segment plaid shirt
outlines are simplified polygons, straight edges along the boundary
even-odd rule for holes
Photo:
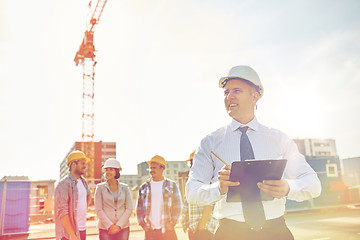
[[[181,197],[177,186],[175,182],[165,177],[162,190],[163,196],[163,208],[161,214],[161,220],[162,230],[163,234],[167,229],[174,229],[180,215],[181,209]],[[144,230],[151,229],[151,224],[149,220],[149,217],[151,209],[151,188],[150,179],[149,179],[140,186],[138,197],[138,201],[136,210],[138,222]]]
[[[199,223],[202,217],[203,209],[204,211],[204,206],[200,206],[192,204],[189,204],[185,198],[184,203],[184,205],[182,211],[182,224],[184,232],[188,232],[186,231],[191,230],[194,232],[196,231]],[[216,231],[218,227],[218,220],[214,218],[211,213],[210,218],[206,224],[205,229],[214,234],[215,234]],[[213,207],[212,210],[213,212]]]

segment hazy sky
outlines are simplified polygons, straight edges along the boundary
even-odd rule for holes
[[[135,174],[137,164],[149,159],[156,154],[162,155],[166,160],[186,160],[205,135],[230,122],[223,105],[223,91],[217,87],[219,78],[226,75],[231,66],[243,64],[251,66],[258,72],[265,90],[264,96],[258,103],[257,118],[262,124],[280,129],[293,138],[331,138],[336,140],[338,154],[343,158],[360,155],[360,95],[360,0],[255,1],[245,0],[222,1],[202,0],[184,1],[146,0],[108,0],[99,24],[95,31],[95,46],[98,51],[95,73],[95,141],[117,141],[117,157],[121,162],[124,174]],[[73,60],[84,34],[88,2],[84,0],[38,0],[34,1],[18,0],[0,0],[0,178],[5,175],[26,175],[33,179],[58,179],[60,163],[74,142],[81,140],[82,67],[76,67]]]

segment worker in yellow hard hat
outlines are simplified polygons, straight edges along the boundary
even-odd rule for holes
[[[174,229],[180,215],[181,209],[181,196],[178,187],[174,181],[164,177],[163,172],[166,168],[166,163],[164,158],[156,154],[150,161],[147,161],[150,167],[150,172],[151,178],[141,185],[139,189],[138,202],[136,211],[139,224],[145,231],[145,239],[150,240],[177,240],[175,229]]]
[[[90,159],[87,157],[86,156],[82,151],[77,150],[72,152],[68,155],[67,160],[67,165],[69,169],[71,165],[71,164],[75,162],[76,163],[81,160],[84,160],[85,163],[89,162]]]
[[[183,229],[183,231],[188,233],[189,240],[209,240],[213,239],[214,234],[218,226],[218,220],[213,217],[212,213],[214,205],[199,206],[195,204],[189,204],[185,196],[184,201],[184,205],[182,211],[182,217],[181,221]],[[191,168],[193,164],[193,160],[196,149],[190,155],[186,162],[188,162]]]
[[[87,207],[91,200],[91,191],[86,181],[82,176],[85,172],[86,168],[86,164],[89,160],[83,152],[79,151],[72,151],[67,158],[67,165],[69,169],[69,174],[58,183],[55,189],[55,229],[56,239],[67,239],[86,240],[86,221]]]

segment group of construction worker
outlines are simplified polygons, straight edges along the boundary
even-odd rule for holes
[[[317,175],[305,160],[304,156],[300,154],[294,141],[281,131],[261,125],[255,116],[258,100],[264,95],[264,88],[256,71],[245,64],[231,68],[227,76],[220,78],[219,87],[223,89],[225,109],[232,119],[231,123],[207,135],[196,150],[190,154],[188,161],[190,168],[183,201],[176,182],[163,175],[167,163],[163,157],[156,155],[146,162],[149,166],[150,178],[139,187],[136,212],[138,222],[145,232],[145,240],[177,240],[175,227],[181,215],[182,225],[190,240],[242,240],[290,240],[294,239],[284,220],[285,205],[286,199],[302,201],[319,196],[321,191],[321,185]],[[82,151],[74,151],[67,156],[69,174],[57,184],[55,192],[55,223],[57,240],[86,240],[86,220],[87,208],[91,200],[91,193],[86,181],[83,177],[88,159]],[[94,201],[96,214],[98,218],[99,240],[116,240],[130,239],[129,219],[134,209],[131,194],[128,186],[120,181],[121,164],[118,160],[111,158],[106,160],[103,166],[105,181],[96,185]],[[229,189],[239,189],[243,183],[229,180],[233,162],[253,160],[270,160],[286,159],[287,163],[281,179],[264,180],[255,184],[256,191],[250,197],[243,193],[240,200],[230,201],[227,197]],[[266,200],[261,197],[263,192],[272,198]]]
[[[145,231],[145,239],[177,239],[175,228],[181,214],[184,233],[188,231],[189,239],[212,239],[212,235],[219,222],[211,216],[213,206],[205,206],[206,212],[202,218],[204,207],[188,204],[186,200],[183,205],[177,183],[165,177],[163,173],[166,168],[166,160],[162,157],[156,154],[148,163],[151,177],[140,186],[137,203],[136,212],[139,224]],[[67,158],[67,165],[69,169],[69,174],[59,182],[56,188],[55,199],[55,211],[56,235],[57,239],[75,239],[82,240],[86,239],[86,230],[87,208],[91,200],[91,192],[83,175],[86,169],[86,164],[89,160],[82,151],[72,151]],[[130,232],[129,228],[130,224],[129,219],[134,209],[131,194],[128,186],[119,180],[121,168],[120,162],[113,158],[108,158],[103,165],[105,181],[96,186],[94,201],[96,214],[98,218],[99,240],[120,240],[129,239]],[[192,166],[194,151],[186,161]]]

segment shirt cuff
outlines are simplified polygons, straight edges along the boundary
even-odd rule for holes
[[[219,181],[216,182],[210,185],[210,189],[209,189],[211,194],[211,198],[213,201],[211,202],[213,202],[217,201],[221,199],[225,196],[227,195],[225,194],[221,195],[219,187]],[[206,204],[208,205],[212,204],[210,203],[211,204]]]
[[[285,179],[287,182],[289,186],[289,191],[286,197],[288,197],[289,199],[293,198],[291,197],[297,194],[296,193],[298,192],[298,187],[295,179]]]

